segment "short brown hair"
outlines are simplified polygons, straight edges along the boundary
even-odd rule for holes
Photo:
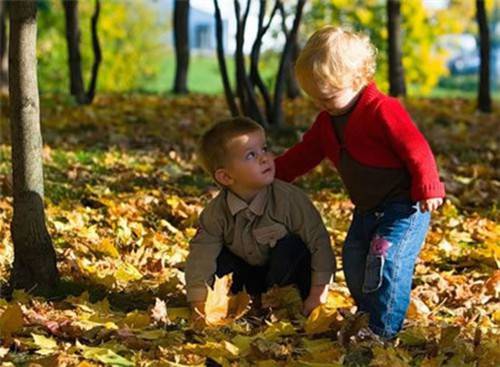
[[[223,167],[226,163],[228,158],[227,145],[228,141],[235,137],[257,131],[264,131],[263,127],[250,118],[240,116],[224,120],[218,122],[207,131],[203,135],[200,142],[198,151],[200,163],[205,170],[213,177],[216,170]]]

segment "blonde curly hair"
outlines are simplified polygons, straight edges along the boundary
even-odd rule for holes
[[[328,93],[332,91],[351,87],[356,91],[372,81],[376,68],[376,58],[377,50],[370,41],[368,36],[340,27],[326,26],[313,33],[300,53],[295,66],[295,73],[300,84],[307,94],[314,96],[318,93]]]

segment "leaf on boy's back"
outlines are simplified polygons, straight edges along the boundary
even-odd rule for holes
[[[215,326],[226,325],[242,316],[247,311],[250,298],[246,292],[242,292],[230,297],[229,292],[232,280],[231,273],[221,278],[215,277],[213,288],[207,287],[208,291],[205,303],[205,321],[208,326]]]

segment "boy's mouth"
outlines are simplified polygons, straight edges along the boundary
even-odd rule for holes
[[[272,169],[271,167],[269,168],[268,168],[262,171],[263,174],[266,174],[271,173]]]

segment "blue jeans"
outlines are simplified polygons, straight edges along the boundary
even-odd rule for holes
[[[421,213],[416,204],[408,201],[394,201],[381,204],[375,209],[365,213],[355,210],[353,219],[343,247],[343,266],[347,285],[358,307],[358,311],[370,313],[369,327],[377,334],[385,338],[392,338],[400,331],[409,305],[412,280],[415,262],[425,238],[429,226],[430,218],[429,212]]]

